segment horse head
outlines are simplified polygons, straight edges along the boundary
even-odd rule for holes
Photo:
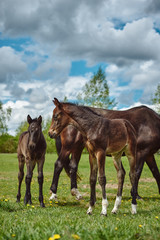
[[[67,125],[68,123],[69,117],[65,111],[63,107],[63,103],[59,102],[57,98],[54,98],[53,102],[56,107],[55,108],[53,111],[51,126],[50,127],[48,133],[51,139],[52,138],[56,138]]]
[[[33,151],[35,149],[38,142],[40,138],[42,129],[41,126],[42,121],[42,117],[40,115],[38,118],[32,119],[29,114],[27,117],[27,120],[29,124],[28,131],[29,135],[29,139],[28,146],[29,150]]]

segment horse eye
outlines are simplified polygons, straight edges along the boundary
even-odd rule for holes
[[[59,119],[58,118],[57,115],[53,116],[54,121],[55,120]]]

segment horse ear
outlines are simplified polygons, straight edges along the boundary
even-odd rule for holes
[[[27,117],[27,120],[29,124],[32,123],[32,119],[29,114]]]
[[[54,98],[53,102],[55,105],[56,106],[60,108],[61,108],[61,104],[58,100],[57,98]]]
[[[38,118],[38,120],[39,126],[42,122],[42,118],[41,114]]]

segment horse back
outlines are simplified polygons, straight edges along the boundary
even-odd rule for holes
[[[27,148],[28,141],[29,135],[27,131],[26,131],[22,133],[19,138],[17,151],[18,155],[21,154],[25,156],[25,155]]]

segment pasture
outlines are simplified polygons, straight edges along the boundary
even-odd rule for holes
[[[115,216],[111,212],[114,205],[117,189],[117,180],[116,171],[113,165],[112,158],[106,157],[106,171],[107,183],[106,190],[109,203],[107,217],[100,216],[101,208],[101,199],[102,199],[100,186],[97,181],[97,200],[92,216],[86,214],[89,204],[90,193],[89,180],[89,167],[88,154],[83,154],[80,161],[79,168],[79,173],[82,179],[78,183],[78,187],[83,196],[83,200],[77,201],[70,193],[70,180],[64,171],[61,173],[57,193],[58,197],[58,201],[49,201],[49,190],[53,174],[54,164],[57,158],[57,154],[47,154],[44,166],[44,200],[46,208],[39,207],[38,194],[37,169],[35,168],[31,185],[32,205],[25,206],[23,203],[25,192],[25,178],[22,183],[22,195],[20,203],[16,203],[16,198],[18,186],[18,165],[17,154],[0,154],[0,239],[40,240],[57,239],[56,234],[63,240],[79,239],[83,240],[128,239],[160,239],[160,197],[156,183],[149,169],[145,163],[139,184],[139,193],[143,200],[137,200],[137,215],[131,215],[131,201],[130,190],[131,186],[129,180],[129,166],[128,161],[125,157],[121,158],[126,171],[126,175],[124,185],[122,201],[119,211]],[[156,155],[156,161],[160,170],[160,156]]]

